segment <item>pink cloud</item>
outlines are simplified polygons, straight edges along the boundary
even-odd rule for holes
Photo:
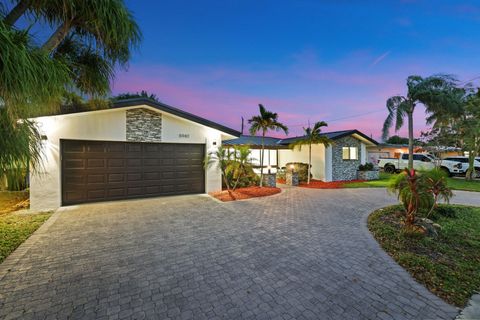
[[[248,130],[247,120],[258,112],[258,103],[263,103],[268,109],[278,113],[280,121],[290,126],[290,136],[302,134],[302,127],[320,120],[330,121],[328,131],[351,129],[355,128],[375,138],[380,138],[382,124],[386,115],[385,102],[388,97],[404,91],[405,75],[381,74],[374,74],[367,71],[355,71],[344,73],[319,65],[315,56],[297,56],[296,61],[280,70],[266,67],[259,70],[247,67],[242,69],[225,66],[197,67],[188,70],[161,65],[153,66],[132,66],[129,71],[118,75],[113,86],[113,93],[144,91],[156,94],[161,101],[184,110],[237,129],[241,127],[241,116],[245,119],[246,129]],[[420,131],[423,117],[419,115],[416,130]],[[297,59],[305,59],[303,65]]]

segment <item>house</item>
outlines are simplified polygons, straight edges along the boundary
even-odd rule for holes
[[[357,170],[359,165],[367,162],[367,147],[372,147],[378,144],[376,141],[357,130],[344,130],[332,132],[322,133],[327,137],[333,141],[332,145],[326,148],[321,144],[316,144],[312,146],[312,167],[311,171],[314,179],[328,181],[353,180],[357,178]],[[294,162],[299,162],[308,163],[308,146],[301,147],[301,150],[289,148],[290,144],[302,138],[303,137],[284,138],[284,139],[269,137],[265,137],[265,153],[263,171],[271,170],[274,171],[279,168],[285,167],[287,163]],[[255,165],[260,170],[259,162],[261,149],[261,137],[241,135],[241,137],[223,142],[224,146],[232,146],[245,145],[251,147]]]
[[[400,158],[402,154],[407,153],[408,155],[408,144],[392,144],[382,143],[375,146],[371,146],[367,147],[368,158],[367,156],[368,162],[376,164],[380,158]],[[463,155],[460,148],[450,147],[430,147],[414,146],[414,153],[431,153],[440,158]]]
[[[100,201],[138,198],[156,196],[203,193],[221,190],[221,172],[214,166],[204,169],[205,155],[221,146],[223,140],[239,137],[239,132],[219,124],[162,103],[141,98],[126,100],[116,103],[109,109],[41,117],[34,119],[42,136],[44,147],[44,160],[41,171],[30,176],[30,205],[33,210],[55,209],[61,206]]]

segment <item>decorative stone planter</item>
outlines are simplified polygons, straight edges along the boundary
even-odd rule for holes
[[[286,174],[286,184],[292,186],[298,186],[299,183],[298,174],[299,173],[295,172],[287,171]]]
[[[272,173],[268,174],[264,174],[263,177],[263,186],[272,187],[276,187],[276,175],[275,173]]]
[[[378,180],[379,178],[379,171],[377,170],[373,170],[375,171],[357,171],[357,178],[360,180]]]

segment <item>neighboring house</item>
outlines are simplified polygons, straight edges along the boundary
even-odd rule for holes
[[[357,169],[360,164],[364,164],[367,160],[367,153],[366,148],[370,146],[376,146],[377,142],[364,134],[356,130],[346,130],[341,131],[322,133],[333,141],[333,145],[326,148],[321,144],[312,145],[312,174],[314,179],[328,181],[353,180],[357,178]],[[285,138],[285,139],[265,137],[265,149],[264,172],[266,172],[270,166],[273,170],[284,167],[287,163],[294,162],[308,163],[308,145],[301,148],[301,150],[289,148],[289,145],[302,137]],[[254,165],[259,166],[260,153],[261,147],[261,137],[243,135],[239,138],[230,140],[223,141],[224,146],[229,146],[244,145],[248,146],[253,150],[252,155],[255,160]]]
[[[214,166],[204,169],[205,155],[219,147],[224,139],[230,139],[241,136],[239,132],[211,121],[158,102],[140,98],[116,102],[110,109],[34,118],[45,141],[45,159],[41,173],[30,176],[30,207],[35,210],[55,209],[60,206],[100,201],[139,198],[155,196],[202,193],[221,190],[221,172]]]
[[[402,154],[408,154],[408,144],[392,144],[382,143],[375,146],[371,146],[367,147],[368,156],[366,161],[376,164],[380,158],[400,158]],[[447,147],[442,147],[438,148],[428,147],[414,146],[414,153],[431,153],[438,157],[443,158],[451,156],[463,155],[459,148]]]

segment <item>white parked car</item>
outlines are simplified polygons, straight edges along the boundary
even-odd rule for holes
[[[461,162],[464,170],[465,170],[465,174],[469,167],[469,158],[464,156],[452,156],[450,157],[446,157],[444,160],[454,161]],[[480,157],[476,157],[474,161],[474,166],[476,173],[476,177],[479,178],[480,178]]]
[[[419,170],[430,170],[438,166],[443,170],[450,176],[463,174],[467,171],[463,167],[462,163],[458,161],[442,160],[434,158],[432,155],[419,153],[415,153],[413,156],[413,165],[414,169]],[[398,172],[408,167],[408,154],[402,154],[400,158],[380,158],[378,161],[378,166],[388,173],[393,173]]]

